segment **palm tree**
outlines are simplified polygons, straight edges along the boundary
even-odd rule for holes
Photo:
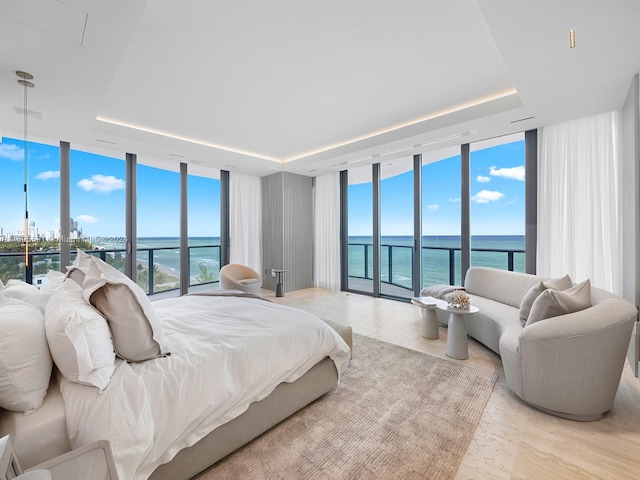
[[[197,283],[210,283],[216,281],[215,273],[209,271],[203,263],[198,263],[198,265],[200,272],[196,277]]]

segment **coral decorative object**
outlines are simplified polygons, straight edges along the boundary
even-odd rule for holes
[[[454,308],[462,310],[468,309],[470,305],[470,297],[465,291],[461,290],[457,290],[449,296],[448,306],[451,308]]]

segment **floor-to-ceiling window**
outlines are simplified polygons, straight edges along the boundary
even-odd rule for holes
[[[139,164],[136,172],[137,182],[137,282],[147,293],[155,293],[178,288],[180,284],[180,173]]]
[[[372,168],[369,164],[365,166],[351,169],[348,172],[348,290],[373,293],[373,195]]]
[[[525,271],[525,149],[524,134],[516,134],[470,144],[470,199],[471,265],[513,270],[521,272]]]
[[[380,263],[380,291],[381,295],[405,298],[411,298],[413,294],[413,281],[414,237],[413,233],[414,225],[414,216],[413,199],[414,195],[413,180],[413,160],[411,156],[390,161],[380,162],[380,224],[381,240]]]
[[[59,269],[59,232],[60,218],[59,147],[51,145],[8,138],[2,138],[0,145],[0,162],[2,174],[0,178],[0,190],[2,194],[2,206],[0,213],[0,280],[5,282],[11,279],[27,280],[40,288],[47,283],[47,271]],[[26,204],[25,203],[25,182],[27,187]],[[25,217],[28,210],[28,221]]]
[[[190,285],[198,285],[219,281],[220,259],[220,179],[193,175],[188,175],[188,235],[190,274]]]
[[[525,272],[525,134],[521,133],[421,154],[421,183],[415,178],[410,158],[377,164],[380,174],[379,197],[373,198],[377,189],[371,180],[375,171],[370,165],[347,171],[349,180],[347,206],[349,233],[348,290],[405,298],[412,296],[412,273],[421,269],[420,287],[441,284],[462,284],[466,265],[481,266]],[[374,236],[378,228],[380,232],[380,273],[377,279],[372,268]],[[421,248],[419,257],[412,252],[413,232],[419,225],[421,229]],[[413,183],[420,183],[422,215],[414,214],[415,196],[420,196]],[[468,194],[466,188],[466,151],[469,155]],[[380,204],[380,222],[376,223],[374,206]],[[380,289],[374,288],[379,281]],[[535,202],[535,197],[526,200]],[[470,260],[467,255],[470,246]]]
[[[72,260],[77,249],[100,250],[94,254],[121,271],[125,272],[125,171],[126,165],[124,160],[72,149],[69,156],[70,164],[70,206],[71,218],[67,220],[70,224]]]
[[[459,146],[422,155],[422,280],[421,287],[453,283],[460,284],[460,276],[461,188],[461,163]]]

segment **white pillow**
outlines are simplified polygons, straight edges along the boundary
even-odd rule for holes
[[[43,296],[38,288],[33,285],[17,279],[10,279],[7,283],[4,289],[0,291],[0,296],[13,298],[21,300],[39,309],[43,314],[45,309],[48,298],[48,296]]]
[[[45,329],[50,351],[56,365],[65,378],[70,381],[96,387],[102,391],[107,387],[115,368],[115,354],[110,330],[104,317],[93,307],[84,300],[81,287],[73,280],[66,280],[54,291],[47,305],[45,316]]]
[[[17,299],[24,300],[28,302],[31,297],[35,295],[39,295],[40,291],[34,286],[21,280],[14,279],[10,279],[4,287],[5,288],[0,291],[0,295]]]
[[[71,265],[67,267],[66,277],[73,280],[81,286],[83,285],[84,277],[84,273],[91,263],[92,256],[79,249],[78,248],[75,259]]]
[[[41,406],[49,385],[52,371],[52,360],[46,340],[43,315],[38,309],[23,301],[7,297],[0,297],[0,407],[9,410],[30,413]]]
[[[162,324],[144,291],[134,282],[121,272],[96,257],[91,257],[90,266],[86,269],[83,286],[85,300],[95,306],[106,318],[112,333],[115,350],[118,355],[128,361],[142,361],[168,354],[168,350]]]
[[[525,326],[528,326],[542,320],[583,310],[592,306],[591,301],[591,290],[590,279],[583,282],[563,291],[548,289],[538,296],[533,305]]]
[[[47,272],[47,283],[40,290],[41,294],[50,295],[54,292],[57,287],[64,281],[66,277],[64,273],[55,270],[51,270]]]

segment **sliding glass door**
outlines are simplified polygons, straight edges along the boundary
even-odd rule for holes
[[[373,294],[373,196],[372,167],[368,165],[364,167],[351,169],[348,173],[348,279],[348,290]]]
[[[381,219],[380,223],[381,239],[380,264],[380,295],[387,296],[409,298],[413,296],[414,228],[413,159],[409,157],[384,162],[380,164],[380,203]]]
[[[446,284],[460,284],[461,212],[461,165],[460,148],[456,147],[426,154],[422,158],[422,246],[421,250],[422,272],[422,280],[421,287]]]

